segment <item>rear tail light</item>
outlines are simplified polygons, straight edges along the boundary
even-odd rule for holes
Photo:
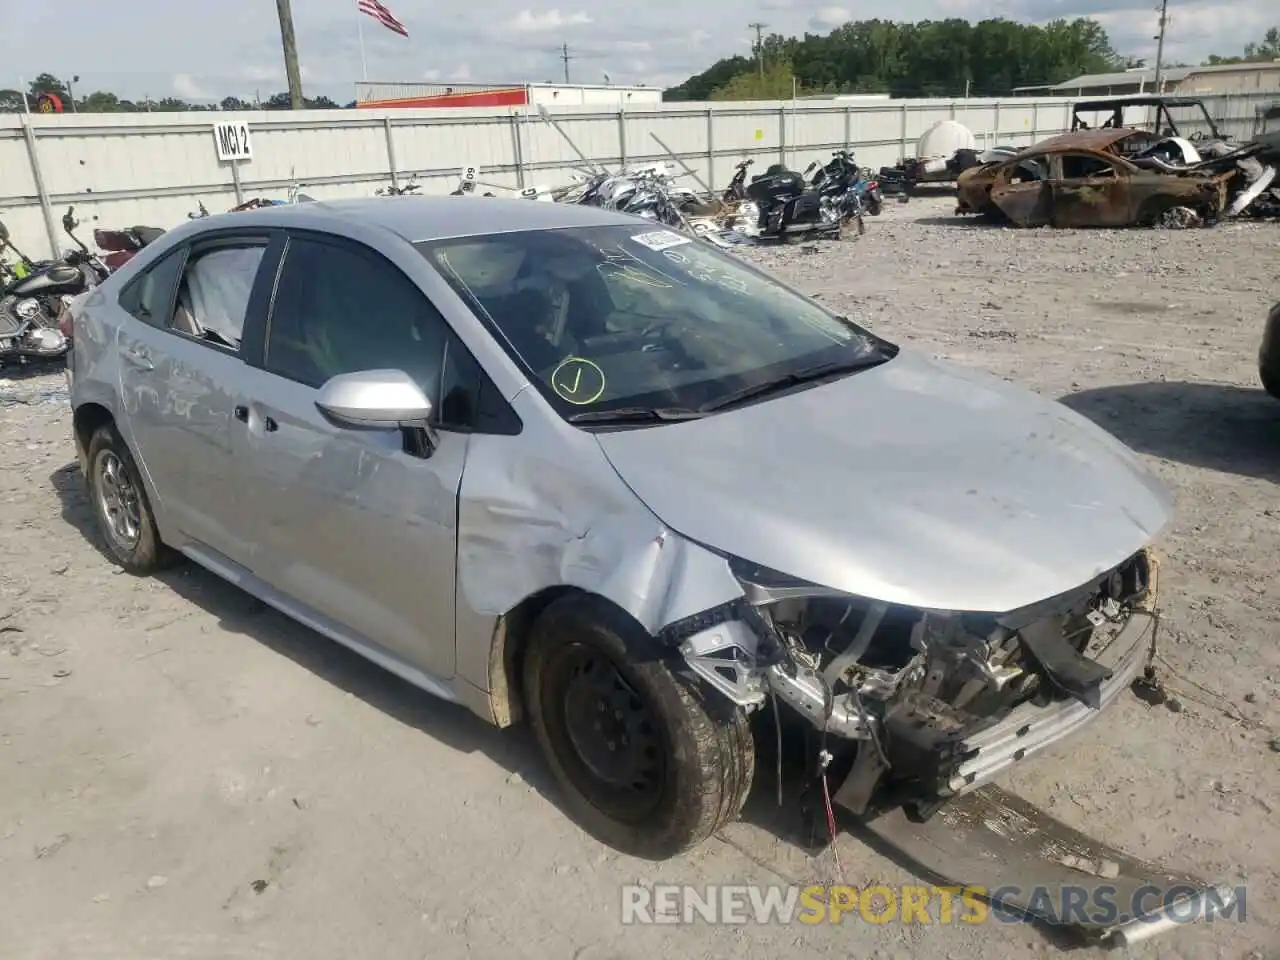
[[[868,183],[868,189],[873,190],[878,187],[878,181],[873,180]]]

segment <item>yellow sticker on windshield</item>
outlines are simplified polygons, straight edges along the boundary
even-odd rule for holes
[[[602,396],[606,387],[606,379],[603,370],[595,363],[587,359],[571,356],[566,358],[556,367],[551,376],[550,383],[556,394],[569,403],[576,405],[586,405],[594,402]]]

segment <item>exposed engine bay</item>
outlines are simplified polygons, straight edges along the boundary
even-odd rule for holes
[[[770,571],[740,563],[734,571],[744,586],[745,600],[719,624],[688,636],[680,646],[692,671],[745,708],[782,701],[804,717],[823,735],[822,764],[849,770],[833,799],[857,815],[886,803],[913,806],[925,817],[948,799],[966,793],[1092,719],[1147,664],[1153,633],[1154,564],[1145,549],[1082,587],[1022,609],[999,614],[926,611],[856,598],[793,581]]]

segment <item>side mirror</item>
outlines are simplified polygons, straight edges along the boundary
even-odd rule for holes
[[[70,233],[79,225],[74,216],[74,207],[69,207],[62,219],[62,223],[64,230]]]
[[[340,425],[358,428],[426,427],[432,412],[432,404],[418,384],[403,371],[391,369],[356,372],[334,376],[321,387],[314,405],[325,415]]]
[[[9,231],[3,221],[0,221],[0,246],[8,245],[7,244],[10,238]]]

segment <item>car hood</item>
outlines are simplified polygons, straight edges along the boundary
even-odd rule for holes
[[[1132,555],[1163,532],[1173,509],[1168,491],[1124,444],[1065,406],[987,375],[902,351],[894,360],[837,381],[689,422],[597,434],[597,440],[617,473],[658,517],[673,530],[708,547],[819,585],[874,599],[933,609],[1001,612],[1014,610],[1081,585]]]

